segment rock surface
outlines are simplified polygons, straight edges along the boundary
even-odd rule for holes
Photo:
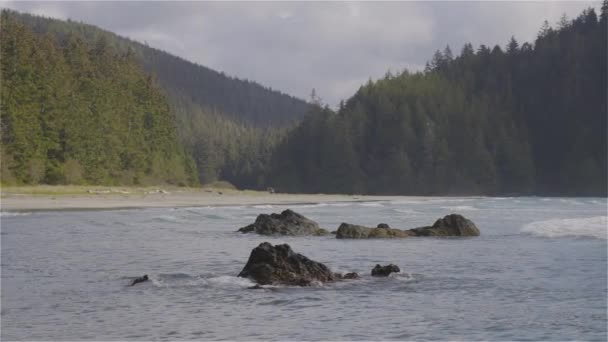
[[[238,276],[248,278],[260,285],[287,285],[308,286],[315,282],[330,282],[336,280],[335,275],[323,264],[312,260],[298,253],[293,252],[290,246],[286,244],[278,245],[274,246],[267,242],[263,242],[257,247],[252,250],[248,262]]]
[[[413,232],[418,236],[480,236],[480,231],[473,222],[458,214],[452,214],[439,219],[430,227],[423,227],[409,230]]]
[[[336,233],[336,238],[342,239],[345,238],[355,239],[368,238],[399,238],[419,236],[440,236],[444,237],[451,236],[479,236],[480,232],[473,222],[457,214],[452,214],[439,219],[431,226],[417,228],[406,230],[394,229],[383,223],[379,224],[377,228],[373,228],[345,223],[341,224]]]
[[[411,232],[397,229],[380,227],[373,228],[345,223],[342,223],[338,229],[336,233],[336,238],[340,239],[347,238],[355,239],[366,238],[399,238],[406,237],[415,235]]]
[[[358,273],[354,272],[350,272],[352,273],[340,274],[342,273],[334,273],[334,277],[337,279],[345,280],[348,279],[357,279],[360,277]]]
[[[244,233],[254,232],[263,235],[289,235],[293,236],[312,235],[324,235],[329,234],[327,230],[320,228],[317,223],[289,209],[288,209],[279,214],[262,214],[257,217],[254,223],[240,229],[237,231]]]
[[[372,269],[371,274],[372,276],[383,277],[389,276],[391,273],[396,272],[400,272],[400,270],[398,266],[393,264],[382,266],[378,264]]]

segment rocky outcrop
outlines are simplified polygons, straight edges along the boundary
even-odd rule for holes
[[[238,276],[248,278],[260,285],[285,285],[308,286],[316,282],[330,282],[336,280],[335,275],[323,264],[312,260],[298,253],[293,252],[290,246],[286,244],[278,245],[274,246],[267,242],[264,242],[252,250],[248,262]]]
[[[373,276],[380,277],[384,277],[388,276],[392,273],[396,272],[400,272],[400,270],[398,266],[393,264],[391,264],[384,266],[378,264],[372,269],[371,274]]]
[[[409,230],[417,236],[480,236],[480,231],[473,222],[458,214],[451,214],[439,219],[430,227],[422,227]]]
[[[139,277],[135,279],[131,282],[130,286],[133,286],[139,283],[145,282],[149,280],[149,278],[147,274],[143,275],[145,276]]]
[[[400,238],[404,237],[413,236],[414,234],[408,231],[390,228],[386,227],[387,228],[381,227],[373,228],[362,226],[345,223],[342,223],[338,229],[336,233],[336,238],[340,239],[349,238],[353,239],[370,238]]]
[[[327,230],[320,228],[317,223],[291,210],[288,209],[279,214],[274,213],[269,215],[265,214],[259,215],[254,223],[240,229],[237,231],[244,233],[254,232],[263,235],[289,235],[293,236],[312,235],[324,235],[329,234]]]
[[[348,279],[357,279],[360,277],[358,273],[354,272],[350,272],[352,273],[340,274],[342,273],[334,273],[334,277],[337,279],[345,280]]]
[[[431,226],[417,228],[406,230],[394,229],[383,223],[379,224],[377,228],[373,228],[345,223],[341,224],[336,233],[336,238],[343,239],[348,238],[352,239],[371,238],[398,238],[422,236],[439,236],[443,237],[452,236],[479,236],[480,232],[473,222],[457,214],[452,214],[439,219]]]

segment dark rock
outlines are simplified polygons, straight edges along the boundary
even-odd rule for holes
[[[274,246],[267,242],[264,242],[252,250],[251,254],[247,263],[238,276],[248,278],[254,281],[260,285],[276,284],[303,286],[310,286],[314,281],[325,282],[330,282],[335,280],[334,274],[323,264],[312,260],[298,253],[293,252],[289,245],[285,244]]]
[[[358,279],[360,276],[355,272],[351,272],[349,273],[344,274],[338,273],[334,273],[334,278],[337,279],[343,280],[350,279]]]
[[[347,238],[351,238],[355,239],[366,238],[399,238],[406,237],[415,235],[410,232],[397,229],[380,227],[378,228],[372,228],[356,225],[346,223],[342,223],[338,229],[335,237],[340,239]]]
[[[480,232],[473,222],[457,214],[451,214],[439,219],[430,227],[424,227],[416,228],[409,230],[417,236],[479,236]]]
[[[359,277],[358,273],[354,272],[350,272],[352,273],[348,273],[344,274],[342,278],[345,279],[355,279],[359,278]]]
[[[379,224],[377,228],[372,228],[345,223],[341,224],[336,233],[336,238],[340,239],[345,238],[357,239],[366,238],[400,238],[416,236],[438,236],[442,237],[453,236],[479,236],[480,232],[473,222],[457,214],[451,214],[439,219],[431,226],[417,228],[406,230],[394,229],[383,223]]]
[[[139,278],[134,279],[130,285],[131,286],[133,286],[139,283],[148,281],[149,279],[147,274],[141,277],[137,277]]]
[[[391,264],[384,266],[378,264],[372,269],[371,274],[373,276],[385,277],[388,276],[394,272],[400,272],[400,271],[399,267],[393,264]]]
[[[254,232],[263,235],[290,235],[294,236],[305,235],[324,235],[328,234],[328,231],[319,227],[317,223],[291,210],[288,209],[279,214],[274,213],[269,215],[265,214],[259,215],[254,223],[240,229],[237,231],[244,233]]]

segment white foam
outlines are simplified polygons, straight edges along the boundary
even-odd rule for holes
[[[26,212],[13,212],[1,211],[0,213],[0,217],[8,217],[25,216],[29,215],[32,213]]]
[[[244,287],[249,287],[255,285],[252,281],[247,278],[232,276],[217,276],[219,277],[214,277],[206,279],[207,283],[211,285],[214,285],[223,287],[227,286]]]
[[[608,220],[607,216],[598,216],[596,217],[564,219],[554,219],[529,223],[523,226],[520,231],[538,236],[553,238],[570,236],[575,237],[590,237],[600,239],[608,239],[608,229],[607,224]]]
[[[253,205],[252,208],[261,209],[271,209],[274,207],[271,205]]]
[[[363,203],[359,203],[360,206],[371,207],[382,207],[384,206],[380,203],[374,202],[367,202]]]
[[[415,210],[411,209],[398,208],[394,208],[393,211],[400,213],[409,215],[413,215],[417,213]]]
[[[453,211],[470,211],[479,210],[476,208],[471,206],[463,205],[461,206],[447,206],[441,207],[439,208]]]

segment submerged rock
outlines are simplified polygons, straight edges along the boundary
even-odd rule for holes
[[[430,227],[422,227],[409,230],[413,232],[418,236],[480,236],[480,231],[473,222],[458,214],[451,214],[439,219]]]
[[[317,223],[289,209],[288,209],[279,214],[262,214],[257,217],[254,223],[240,229],[237,231],[244,233],[254,232],[263,235],[290,235],[294,236],[309,235],[325,235],[330,233],[327,230],[320,228]]]
[[[131,286],[133,286],[139,283],[148,281],[149,279],[148,275],[146,273],[144,276],[134,279],[130,285]]]
[[[473,222],[457,214],[452,214],[439,219],[431,226],[417,228],[406,230],[394,229],[383,223],[379,224],[377,228],[373,228],[345,223],[341,224],[336,233],[336,238],[342,239],[343,238],[357,239],[366,238],[399,238],[421,236],[479,236],[480,232]]]
[[[252,250],[248,262],[238,276],[248,278],[260,285],[279,285],[277,284],[287,285],[308,286],[315,282],[330,282],[336,279],[333,273],[323,264],[312,260],[298,253],[293,252],[290,246],[286,244],[278,245],[274,246],[267,242],[263,242],[257,247]]]
[[[339,273],[334,273],[334,277],[337,279],[343,280],[350,279],[357,279],[360,277],[358,273],[354,272],[350,272],[350,273],[343,274]]]
[[[372,276],[385,277],[390,275],[391,273],[396,272],[400,272],[400,270],[398,266],[393,264],[391,264],[384,266],[378,264],[372,269],[371,274]]]

